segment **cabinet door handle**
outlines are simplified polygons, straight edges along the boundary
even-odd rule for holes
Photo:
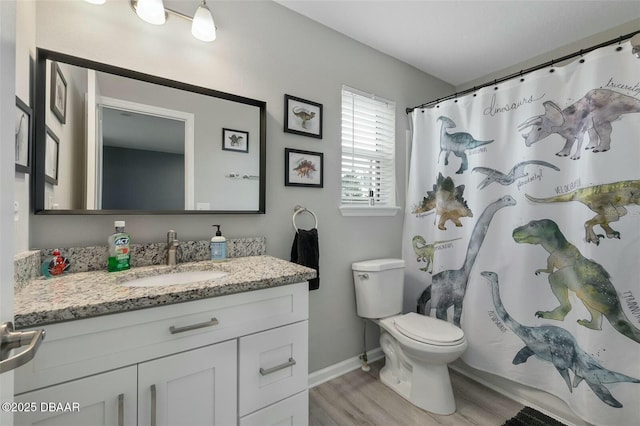
[[[170,326],[169,329],[171,334],[175,334],[202,328],[218,325],[218,321],[215,317],[208,321],[196,324],[180,327]]]
[[[118,397],[118,426],[124,426],[124,394],[119,394]]]
[[[288,358],[290,359],[286,362],[277,366],[267,369],[260,368],[259,370],[261,375],[264,376],[289,367],[296,365],[296,361],[292,358]]]
[[[150,388],[151,394],[151,412],[150,425],[152,426],[156,426],[157,423],[156,418],[156,405],[157,401],[156,392],[156,387],[154,383]]]

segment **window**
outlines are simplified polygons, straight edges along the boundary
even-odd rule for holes
[[[343,86],[342,91],[342,148],[341,165],[341,204],[340,209],[343,215],[394,215],[400,209],[396,207],[395,190],[395,102]]]

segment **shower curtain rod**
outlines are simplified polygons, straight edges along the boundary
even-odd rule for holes
[[[433,100],[411,108],[406,108],[406,113],[409,114],[415,109],[424,108],[448,100],[471,93],[488,86],[495,85],[514,78],[523,76],[524,75],[556,64],[590,52],[597,49],[621,42],[632,37],[640,32],[640,30],[630,33],[593,46],[586,49],[583,49],[557,59],[552,60],[536,66],[522,70],[516,73],[511,74],[501,78],[493,80],[478,86],[440,98]]]

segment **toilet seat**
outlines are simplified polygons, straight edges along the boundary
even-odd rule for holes
[[[462,330],[454,325],[446,321],[412,312],[394,318],[394,325],[396,330],[408,338],[423,343],[438,346],[451,346],[459,344],[464,338],[464,334]]]

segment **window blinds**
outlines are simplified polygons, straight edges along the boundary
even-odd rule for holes
[[[395,102],[390,101],[343,86],[342,91],[342,168],[341,179],[342,183],[341,200],[341,205],[369,205],[371,190],[376,205],[395,206]]]

